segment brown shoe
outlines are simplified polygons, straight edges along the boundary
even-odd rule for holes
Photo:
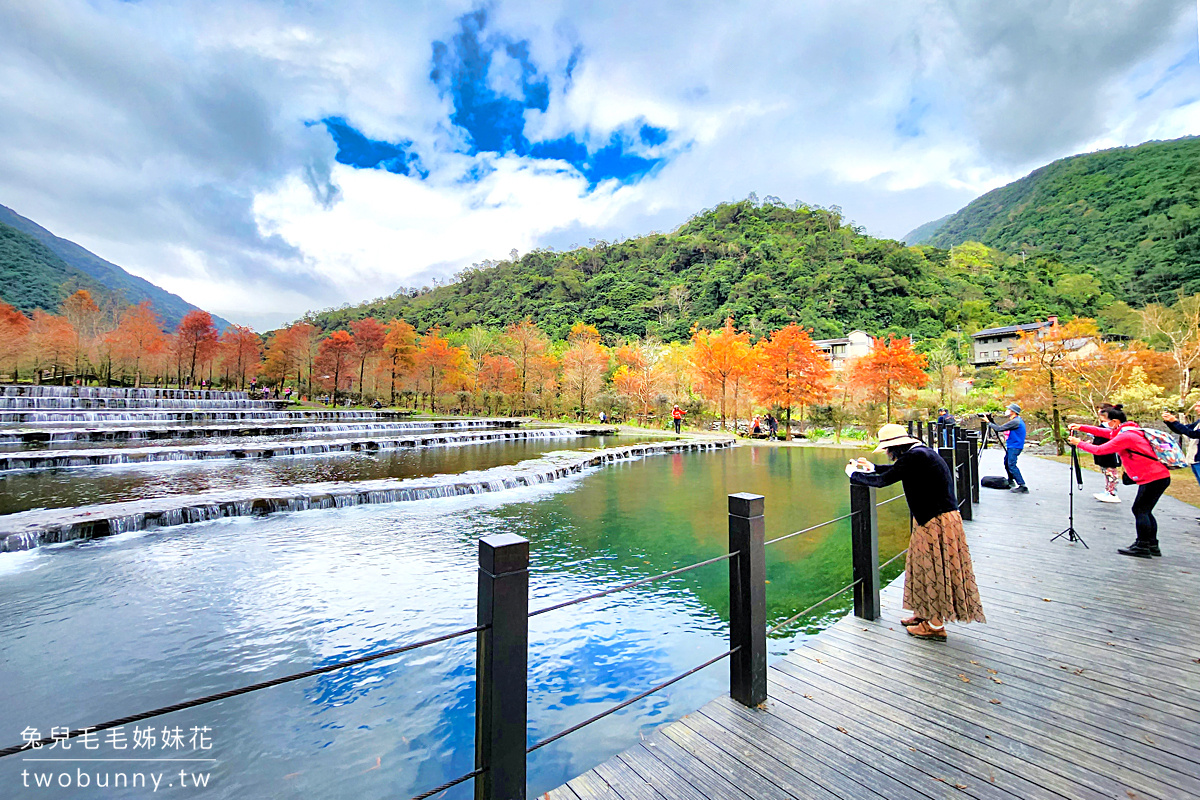
[[[906,631],[913,637],[938,641],[945,641],[947,636],[944,626],[935,628],[926,621],[921,621],[918,625],[906,626]]]
[[[900,622],[901,625],[907,627],[912,626],[916,626],[925,621],[923,618],[915,615],[906,619],[902,619]]]

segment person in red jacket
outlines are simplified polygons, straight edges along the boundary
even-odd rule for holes
[[[676,403],[671,412],[674,425],[675,435],[681,435],[681,429],[682,419],[685,413]]]
[[[1070,444],[1095,455],[1119,454],[1127,481],[1138,485],[1138,492],[1132,507],[1137,535],[1136,541],[1127,548],[1117,549],[1120,554],[1144,558],[1161,555],[1157,534],[1157,523],[1151,512],[1171,482],[1169,471],[1158,459],[1151,444],[1136,422],[1129,422],[1120,404],[1099,410],[1103,427],[1072,424],[1068,427],[1074,434],[1068,440]],[[1109,441],[1099,445],[1082,441],[1078,433],[1111,437]]]

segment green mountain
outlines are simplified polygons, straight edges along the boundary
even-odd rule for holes
[[[1094,272],[1099,278],[1123,287],[1131,303],[1169,297],[1179,288],[1188,293],[1200,293],[1200,138],[1190,137],[1080,155],[1056,161],[1015,182],[985,194],[939,224],[923,242],[943,248],[975,240],[1010,253],[1053,254],[1062,261]]]
[[[1041,318],[1048,314],[1095,314],[1114,301],[1114,286],[1046,255],[1022,259],[976,244],[950,251],[874,238],[841,219],[840,212],[819,207],[752,200],[722,205],[696,216],[674,231],[563,252],[538,250],[516,259],[464,270],[450,285],[418,291],[405,291],[368,303],[308,314],[306,319],[324,330],[342,328],[368,315],[385,321],[401,316],[423,331],[437,325],[452,332],[476,325],[500,327],[530,316],[553,337],[561,340],[577,320],[593,324],[609,339],[655,335],[667,341],[687,340],[693,325],[715,328],[727,317],[759,335],[793,322],[812,328],[816,337],[834,337],[859,327],[874,333],[911,334],[925,340],[953,330]]]
[[[954,216],[952,213],[937,220],[923,224],[911,231],[901,239],[910,245],[914,245],[925,244],[935,234],[940,231],[944,224]]]
[[[103,295],[108,294],[94,279],[72,268],[38,240],[8,225],[0,223],[0,298],[26,313],[38,308],[56,312],[67,295],[81,288]]]
[[[101,258],[75,243],[57,236],[7,207],[0,206],[0,298],[25,312],[38,308],[57,313],[62,300],[76,289],[85,288],[101,297],[113,296],[123,303],[136,304],[148,299],[167,329],[174,329],[185,314],[197,307],[177,296]],[[226,320],[213,316],[215,324],[222,329],[229,325]]]

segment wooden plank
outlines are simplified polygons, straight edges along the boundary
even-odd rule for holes
[[[1004,774],[1021,779],[1027,791],[1019,796],[1044,800],[1111,798],[1111,793],[1092,789],[1060,775],[1038,762],[1032,762],[1011,753],[1000,736],[983,735],[976,739],[957,728],[912,712],[911,704],[893,705],[901,701],[893,696],[888,701],[879,699],[855,686],[845,685],[799,670],[794,674],[774,666],[771,679],[805,696],[809,696],[843,718],[853,715],[869,717],[877,726],[879,717],[929,740],[933,749],[945,758],[962,764],[981,779],[995,778],[998,784]],[[1005,782],[1004,787],[1014,786],[1013,782]]]
[[[668,800],[665,796],[661,794],[638,774],[629,768],[627,764],[619,756],[594,767],[594,773],[625,800]]]
[[[798,664],[781,662],[773,668],[780,674],[777,679],[801,693],[810,694],[833,708],[835,713],[845,717],[864,709],[927,735],[939,742],[944,751],[967,753],[996,769],[1026,776],[1040,787],[1067,798],[1112,798],[1115,787],[1095,788],[1087,777],[1044,758],[1044,753],[1015,742],[1001,732],[987,733],[976,723],[962,721],[943,711],[914,703],[886,691],[874,692],[870,684],[838,674],[831,676],[817,674]]]
[[[566,784],[543,794],[543,800],[583,800],[571,789],[569,784]]]
[[[814,724],[806,730],[787,723],[779,711],[780,703],[768,699],[769,713],[748,709],[731,700],[711,702],[692,718],[705,717],[709,730],[724,728],[733,747],[749,749],[759,742],[763,751],[795,772],[817,778],[806,766],[815,756],[822,766],[832,771],[833,780],[822,784],[828,787],[860,784],[874,796],[893,798],[946,797],[946,784],[934,782],[930,776],[911,769],[904,762],[891,758],[886,752],[861,744],[862,731],[841,733],[835,726]],[[812,728],[823,728],[843,740],[837,743],[828,733],[812,734]],[[838,788],[838,797],[850,796],[850,792]]]
[[[593,770],[589,770],[566,784],[576,795],[581,800],[622,800],[621,796]]]
[[[809,797],[835,800],[837,796],[814,782],[806,775],[789,769],[779,761],[754,746],[740,744],[736,751],[730,748],[730,742],[741,742],[731,730],[721,731],[720,735],[705,737],[697,728],[700,711],[681,719],[680,724],[664,727],[663,733],[697,758],[707,763],[731,780],[735,777],[741,780],[746,791],[763,800],[789,800],[795,797]]]
[[[683,777],[650,752],[641,743],[616,756],[621,760],[659,793],[668,800],[705,800],[723,795],[703,791],[691,777]],[[730,792],[730,797],[742,800],[748,796],[735,789]],[[708,769],[696,761],[694,765],[697,771]]]
[[[1115,792],[1116,796],[1133,789],[1150,796],[1167,800],[1177,795],[1172,791],[1164,792],[1163,781],[1179,779],[1172,771],[1139,762],[1137,772],[1125,766],[1120,758],[1106,759],[1104,749],[1075,734],[1070,728],[1052,724],[1044,719],[1036,726],[1028,725],[1020,715],[992,702],[987,693],[975,690],[966,698],[956,697],[957,687],[950,689],[930,680],[914,687],[903,680],[893,680],[885,691],[909,703],[911,712],[921,716],[933,724],[946,726],[964,736],[975,738],[987,738],[1003,746],[1009,753],[1030,763],[1042,763],[1059,774],[1102,792]],[[801,648],[778,665],[784,671],[800,664],[806,672],[815,671],[834,680],[853,683],[864,691],[880,691],[872,682],[885,677],[882,673],[872,674],[866,666],[840,655],[818,653],[809,648]],[[1061,752],[1070,752],[1070,762],[1060,757]]]
[[[832,767],[827,759],[815,758],[808,746],[802,749],[791,744],[765,737],[753,740],[745,735],[746,726],[743,720],[722,713],[722,707],[710,704],[689,719],[689,726],[699,734],[747,756],[756,752],[766,757],[757,759],[756,763],[785,777],[791,774],[803,775],[838,798],[852,798],[862,800],[883,796],[877,789],[877,781],[857,781],[842,769]]]
[[[1011,722],[1039,734],[1045,724],[1054,725],[1067,732],[1062,744],[1100,755],[1119,764],[1127,763],[1129,755],[1140,759],[1144,765],[1156,764],[1165,770],[1144,770],[1163,782],[1194,793],[1200,793],[1200,781],[1189,775],[1200,771],[1200,750],[1184,745],[1172,748],[1170,740],[1147,742],[1092,723],[1108,721],[1092,712],[1082,712],[1021,690],[1003,678],[993,678],[981,669],[975,672],[969,664],[948,663],[932,654],[896,648],[886,655],[889,671],[897,672],[915,686],[930,680],[951,704],[960,696],[962,703],[973,702],[979,695],[978,686],[990,698],[999,698]],[[842,639],[822,637],[811,645],[811,650],[865,663],[878,662],[882,655],[872,650],[846,644]]]
[[[1185,727],[1176,728],[1161,724],[1143,712],[1145,708],[1132,699],[1111,697],[1085,686],[1072,686],[1068,680],[1052,673],[1036,674],[984,657],[984,661],[977,658],[968,659],[960,671],[970,676],[987,681],[994,677],[1005,682],[996,689],[1001,697],[1011,692],[1023,693],[1031,699],[1043,699],[1059,708],[1071,707],[1075,714],[1085,718],[1099,718],[1135,730],[1139,734],[1173,742],[1172,748],[1180,746],[1179,755],[1196,760],[1200,757],[1200,747],[1195,746],[1196,737],[1200,735],[1200,725],[1192,725],[1190,731]],[[882,636],[877,628],[864,629],[835,626],[822,635],[830,639],[858,644],[871,648],[878,659],[896,659],[895,643]],[[993,676],[987,671],[994,668],[997,673]]]
[[[843,733],[847,750],[893,771],[896,776],[925,791],[931,786],[935,797],[954,796],[960,791],[983,800],[1007,800],[1039,797],[1039,789],[1018,776],[1006,776],[1019,786],[1008,788],[1003,772],[998,781],[996,770],[956,751],[953,758],[947,758],[947,751],[923,735],[894,724],[880,716],[870,716],[868,725]],[[773,713],[755,721],[763,729],[779,730],[781,736],[786,736],[788,728],[793,726],[806,733],[813,727],[827,727],[838,720],[827,707],[778,683],[772,683],[768,707]],[[705,713],[721,703],[715,701],[704,708]],[[897,762],[904,766],[892,768]]]

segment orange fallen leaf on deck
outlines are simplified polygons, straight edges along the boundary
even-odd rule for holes
[[[993,680],[994,683],[998,684],[1002,684],[1002,681],[994,677],[990,679]]]
[[[814,699],[812,694],[804,694],[803,696],[807,699]]]
[[[961,680],[961,681],[969,683],[971,682],[969,678],[963,674],[961,673],[956,676]]]
[[[1001,704],[1001,701],[998,699],[990,699],[989,702],[993,704]]]
[[[837,729],[840,733],[841,732],[845,734],[849,734],[848,733],[847,729],[841,726],[838,726]]]
[[[979,662],[974,660],[970,660],[969,664],[970,663],[973,665],[979,665]]]
[[[992,675],[998,674],[998,671],[993,669],[987,668],[987,672]]]
[[[1045,602],[1052,602],[1051,599],[1047,598],[1043,598],[1041,599]]]

